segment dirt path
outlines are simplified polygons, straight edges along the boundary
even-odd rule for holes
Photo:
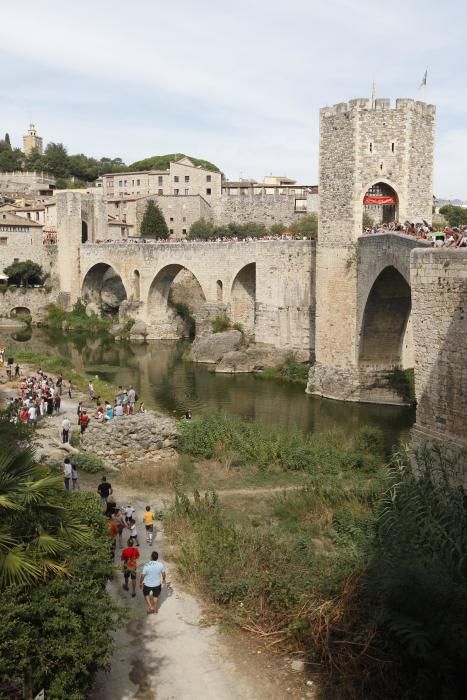
[[[122,589],[123,578],[118,565],[109,587],[111,595],[128,606],[129,620],[115,633],[116,646],[110,672],[98,674],[93,700],[267,700],[303,700],[314,697],[312,688],[306,686],[304,675],[290,672],[290,659],[269,655],[245,635],[236,640],[229,635],[222,635],[216,625],[205,625],[203,611],[199,601],[179,585],[174,564],[168,566],[168,579],[172,586],[163,590],[158,615],[148,615],[142,594],[137,587],[137,595],[134,599]],[[76,424],[76,406],[82,395],[76,393],[73,399],[63,398],[60,416],[45,417],[37,426],[35,441],[39,453],[57,459],[63,459],[66,453],[60,448],[61,423],[65,415],[70,418],[72,425]],[[161,497],[154,499],[152,494],[146,494],[147,502],[143,502],[134,490],[119,484],[115,491],[117,503],[122,506],[130,499],[135,508],[140,538],[140,564],[149,560],[151,550],[156,547],[162,561],[171,548],[160,528],[152,548],[146,544],[142,523],[143,508],[148,502],[157,512],[163,508]],[[282,491],[283,487],[224,490],[224,494],[237,495]],[[14,394],[14,384],[0,386],[0,400]],[[119,559],[121,550],[117,548],[116,563]]]
[[[266,668],[259,667],[256,649],[249,653],[249,664],[240,663],[225,637],[221,636],[216,626],[204,626],[202,608],[195,598],[178,585],[174,566],[168,565],[168,576],[171,586],[163,590],[158,615],[147,615],[143,597],[139,589],[134,599],[122,589],[122,574],[116,573],[110,587],[113,596],[129,605],[129,621],[116,634],[116,646],[110,674],[100,674],[94,695],[94,700],[206,700],[281,700],[286,696],[294,699],[310,697],[303,680],[297,685],[278,678]],[[164,533],[159,530],[154,544],[162,560],[168,547]],[[144,535],[140,539],[141,562],[149,560],[151,548],[144,542]],[[137,523],[141,523],[145,502],[133,499],[132,503],[136,510]],[[118,502],[126,501],[119,487]],[[150,504],[157,509],[163,506],[160,502]]]

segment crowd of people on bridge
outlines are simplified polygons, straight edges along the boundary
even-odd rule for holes
[[[448,247],[452,248],[467,247],[467,227],[449,227],[439,228],[429,225],[426,221],[408,222],[408,221],[403,224],[393,222],[377,224],[373,226],[364,227],[363,232],[366,235],[386,233],[396,233],[408,235],[429,242],[434,247]]]
[[[258,237],[248,236],[244,237],[236,236],[232,236],[226,237],[222,236],[207,239],[201,238],[192,239],[184,238],[172,238],[166,239],[134,237],[128,238],[116,239],[96,240],[95,244],[114,244],[118,245],[147,244],[155,244],[183,246],[202,243],[204,244],[241,242],[243,243],[275,241],[307,240],[311,237],[303,235],[295,235],[291,233],[284,233],[280,235],[267,234]]]

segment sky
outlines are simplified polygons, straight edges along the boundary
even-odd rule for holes
[[[467,4],[462,0],[447,0],[441,5],[431,0],[393,0],[384,4],[368,0],[177,0],[82,0],[78,3],[64,0],[17,0],[13,3],[2,3],[0,29],[0,135],[8,131],[14,146],[22,146],[21,138],[32,121],[45,141],[64,142],[69,152],[98,157],[120,157],[128,163],[153,155],[178,152],[212,161],[231,179],[252,177],[260,181],[266,174],[285,175],[306,184],[318,183],[319,107],[370,95],[373,80],[377,97],[414,97],[437,105],[437,117],[434,194],[440,197],[467,199],[467,53],[465,39]],[[427,88],[418,89],[427,68]]]

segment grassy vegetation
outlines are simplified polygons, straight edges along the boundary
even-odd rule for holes
[[[72,384],[82,392],[87,392],[89,377],[88,375],[79,373],[74,370],[70,359],[60,355],[51,356],[41,353],[26,351],[15,352],[15,361],[29,365],[33,369],[41,368],[45,371],[54,374],[62,374],[66,381],[71,380]],[[94,393],[102,398],[111,400],[117,391],[118,387],[97,377],[93,377]]]
[[[278,367],[266,368],[257,376],[259,376],[265,379],[276,379],[306,385],[308,381],[309,365],[298,362],[294,356],[290,355],[286,359],[284,363]]]
[[[301,651],[312,669],[320,674],[320,698],[332,700],[421,700],[430,696],[453,700],[463,697],[466,679],[465,669],[467,602],[464,583],[467,572],[467,511],[464,492],[448,483],[454,467],[438,450],[416,454],[418,479],[412,471],[414,456],[403,453],[394,457],[389,472],[385,466],[383,434],[366,426],[350,442],[335,434],[306,437],[266,431],[244,421],[220,416],[207,416],[181,426],[180,446],[186,451],[183,458],[193,465],[193,457],[226,460],[225,471],[239,474],[255,465],[259,474],[274,470],[301,475],[306,485],[277,494],[223,496],[211,490],[202,495],[196,490],[191,500],[177,487],[175,504],[165,513],[166,530],[177,546],[177,562],[181,575],[218,605],[226,620],[261,636],[268,647]],[[189,479],[199,479],[199,462]]]
[[[93,313],[89,315],[86,312],[86,307],[79,299],[75,304],[72,311],[68,312],[61,309],[55,305],[51,305],[48,310],[48,324],[52,327],[73,330],[85,331],[92,334],[102,333],[110,328],[112,324],[112,320],[108,318],[101,318]]]
[[[231,320],[225,312],[218,315],[211,321],[212,329],[213,333],[218,333],[226,331],[231,329],[232,325]]]

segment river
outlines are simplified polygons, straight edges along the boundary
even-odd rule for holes
[[[18,332],[0,327],[0,342],[6,345],[8,354],[14,357],[15,349],[63,355],[70,358],[77,371],[84,371],[118,385],[134,385],[149,407],[154,407],[179,417],[186,409],[192,410],[194,417],[201,412],[222,412],[239,415],[269,426],[279,425],[292,429],[298,429],[306,433],[338,429],[348,435],[365,425],[377,426],[384,431],[388,448],[400,440],[405,441],[415,419],[415,409],[406,407],[347,403],[307,396],[303,386],[272,380],[266,380],[257,375],[246,374],[234,375],[215,374],[210,366],[191,363],[183,359],[187,343],[172,341],[153,341],[142,344],[116,342],[108,337],[89,337],[84,334],[37,328]]]

